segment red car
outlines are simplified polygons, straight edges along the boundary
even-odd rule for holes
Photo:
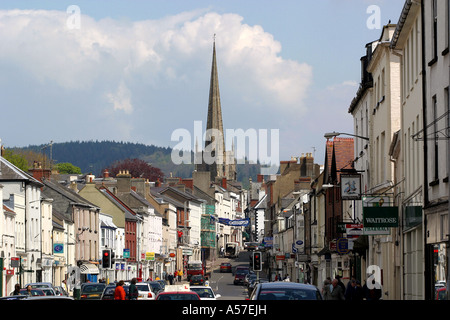
[[[230,272],[230,273],[232,272],[232,268],[231,263],[227,263],[223,262],[225,263],[221,263],[220,267],[220,271],[221,273],[224,272]]]
[[[249,268],[249,267],[238,266],[235,270],[234,285],[239,284],[243,284],[244,282],[245,276],[251,272]]]
[[[156,300],[200,300],[200,298],[198,294],[192,291],[175,291],[171,292],[161,292],[156,298]]]
[[[436,289],[436,300],[447,300],[446,289],[446,287],[443,287]]]

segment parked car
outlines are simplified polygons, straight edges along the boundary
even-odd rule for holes
[[[215,294],[211,287],[207,286],[192,286],[191,285],[190,290],[198,294],[200,298],[200,300],[218,300],[216,299],[221,297],[221,295],[219,294]]]
[[[192,291],[174,291],[170,292],[162,292],[157,296],[156,300],[200,300],[200,298],[198,294]]]
[[[304,284],[292,282],[269,282],[267,283],[259,283],[255,288],[250,296],[249,300],[322,300],[322,296],[319,289],[313,285]]]
[[[65,288],[61,286],[57,286],[53,288],[55,289],[57,295],[64,296],[69,296],[68,292],[64,289]]]
[[[105,283],[84,283],[81,285],[80,296],[80,300],[100,300],[106,285]]]
[[[189,282],[191,286],[201,286],[205,284],[205,278],[201,275],[194,275],[190,277],[190,282]]]
[[[248,293],[248,295],[249,297],[258,283],[265,283],[270,281],[267,279],[253,279],[251,280],[250,280],[247,291]]]
[[[436,289],[436,298],[434,299],[439,300],[447,300],[447,292],[446,287],[440,287]]]
[[[236,267],[234,275],[234,284],[242,284],[244,283],[244,279],[247,274],[251,273],[250,268],[248,267],[243,266],[240,266]]]
[[[45,292],[43,290],[39,289],[31,289],[31,295],[34,296],[45,296]],[[19,293],[21,295],[28,295],[28,293],[27,289],[21,289]]]
[[[222,264],[221,262],[220,268],[220,272],[223,273],[230,273],[232,272],[232,268],[231,263],[223,262]]]
[[[251,280],[253,280],[257,278],[257,275],[253,273],[249,273],[245,275],[244,280],[244,285],[248,287],[249,284]]]
[[[110,285],[106,285],[103,292],[101,296],[101,300],[114,300],[114,293],[116,288],[116,284],[108,284]],[[128,285],[124,285],[123,287],[125,291],[126,295],[126,298],[128,301],[129,287]]]
[[[161,286],[161,287],[164,292],[165,284],[166,286],[166,281],[164,280],[156,280],[156,282],[158,282]]]
[[[54,287],[52,283],[48,282],[38,282],[34,283],[29,283],[24,286],[24,288],[28,288],[26,287],[31,286],[31,288],[35,289],[50,288],[54,290]]]
[[[156,297],[156,293],[153,291],[152,286],[150,282],[140,282],[135,284],[138,290],[138,300],[155,300]]]
[[[160,282],[161,281],[151,281],[147,282],[151,285],[152,292],[157,296],[159,292],[165,291],[164,290],[164,288]]]

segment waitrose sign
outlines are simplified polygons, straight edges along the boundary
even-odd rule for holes
[[[399,227],[398,216],[398,207],[363,207],[363,223],[365,228],[378,228],[395,227]]]

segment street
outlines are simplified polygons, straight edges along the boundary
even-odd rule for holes
[[[216,267],[211,274],[210,285],[216,294],[220,294],[222,296],[218,300],[245,300],[248,296],[247,291],[245,286],[241,285],[234,285],[233,283],[234,277],[233,273],[221,273],[220,268]],[[251,254],[245,251],[240,253],[239,257],[235,259],[222,258],[221,257],[217,263],[219,267],[221,262],[231,262],[233,271],[237,266],[243,265],[241,266],[249,266],[249,255]]]

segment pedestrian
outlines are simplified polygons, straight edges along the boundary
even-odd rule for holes
[[[27,289],[27,294],[28,296],[32,296],[32,289],[31,285],[28,285],[26,289]]]
[[[344,284],[341,280],[341,276],[339,275],[337,275],[336,278],[338,282],[338,284],[342,289],[343,294],[345,294],[346,288]]]
[[[182,277],[183,273],[181,268],[178,272],[178,281],[181,282],[182,281]]]
[[[14,295],[20,295],[20,291],[21,289],[19,284],[15,284],[15,288],[13,292],[11,293],[12,297]]]
[[[353,278],[348,284],[344,295],[346,300],[351,300],[349,301],[355,300],[356,292],[356,280]]]
[[[288,282],[290,282],[290,279],[288,274],[286,274],[283,280],[283,281]]]
[[[114,300],[126,300],[126,294],[124,288],[123,289],[124,282],[125,281],[121,280],[117,283],[114,295]]]
[[[129,300],[137,300],[138,298],[138,290],[136,286],[137,280],[136,278],[133,278],[129,287]]]
[[[173,274],[169,274],[168,276],[168,280],[170,285],[173,285],[174,279],[174,278]]]
[[[342,287],[337,283],[339,282],[338,279],[333,279],[331,285],[331,292],[329,301],[330,300],[345,300],[345,298],[344,293]]]
[[[177,269],[174,273],[174,276],[175,284],[178,280],[178,271]]]
[[[365,298],[364,297],[363,289],[359,280],[356,280],[355,292],[354,299],[356,301],[361,301]]]
[[[330,284],[331,284],[329,280],[327,279],[323,281],[322,294],[324,300],[331,300]]]
[[[345,294],[347,294],[345,293],[349,290],[351,290],[351,288],[356,286],[356,280],[354,276],[352,276],[350,281],[348,282],[346,287],[344,295]]]

